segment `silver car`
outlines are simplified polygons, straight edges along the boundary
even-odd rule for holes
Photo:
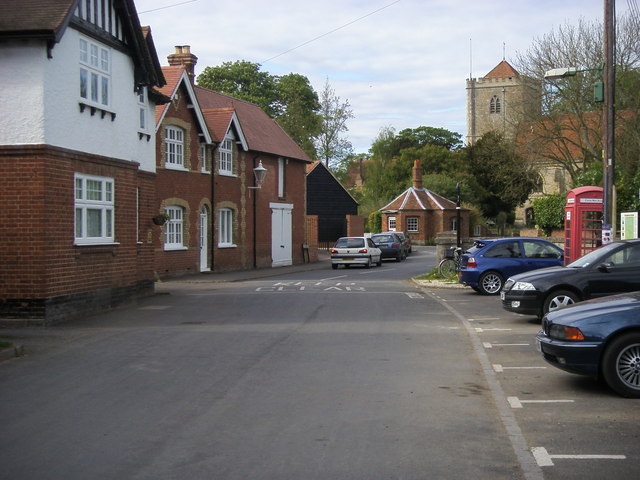
[[[331,260],[333,269],[337,269],[339,265],[344,265],[346,269],[352,265],[362,265],[369,269],[373,263],[378,266],[382,266],[382,252],[370,238],[362,237],[341,237],[336,242],[334,246],[331,250]]]

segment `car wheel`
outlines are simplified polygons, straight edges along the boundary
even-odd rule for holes
[[[368,257],[368,260],[365,266],[366,269],[370,269],[372,265],[372,257],[370,257],[372,256]]]
[[[403,258],[402,259],[402,254],[400,251],[396,256],[396,262],[401,262]]]
[[[622,396],[634,398],[640,398],[640,333],[629,333],[613,340],[606,348],[602,360],[602,374],[607,384],[615,391]]]
[[[479,292],[485,295],[498,295],[504,283],[503,277],[499,273],[490,271],[482,274],[479,279],[478,284]]]
[[[332,264],[332,269],[336,270],[338,268],[338,264]]]
[[[378,257],[378,260],[376,264],[379,267],[383,266],[382,265],[382,257],[380,257],[382,256]]]
[[[561,307],[575,303],[579,301],[577,295],[572,292],[563,290],[557,290],[559,291],[552,292],[546,299],[543,306],[543,315],[549,312],[557,309]]]

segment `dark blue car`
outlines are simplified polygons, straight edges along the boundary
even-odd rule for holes
[[[458,275],[459,283],[466,285],[485,295],[496,295],[500,293],[506,279],[515,274],[537,269],[563,265],[563,250],[551,242],[537,238],[515,237],[514,238],[482,239],[475,240],[473,246],[466,251],[461,257]]]
[[[610,387],[622,396],[640,398],[640,292],[632,292],[578,303],[549,312],[543,319],[542,329],[536,336],[538,348],[547,362],[556,367],[569,372],[603,378]]]

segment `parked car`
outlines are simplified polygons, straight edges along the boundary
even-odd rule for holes
[[[403,232],[395,232],[400,238],[405,251],[405,254],[408,255],[412,253],[412,242],[410,237],[407,233]]]
[[[461,256],[458,272],[458,281],[485,295],[495,295],[499,294],[507,278],[516,274],[542,268],[563,265],[563,250],[549,241],[537,238],[515,237],[513,238],[483,239],[476,239],[473,245],[465,252]]]
[[[517,275],[508,279],[501,293],[502,306],[507,310],[517,313],[541,317],[548,312],[579,301],[616,294],[640,290],[640,240],[629,240],[612,242],[593,251],[564,267],[555,267]]]
[[[333,269],[337,269],[339,265],[344,265],[346,269],[352,265],[362,265],[369,269],[373,263],[380,267],[382,263],[382,252],[370,238],[362,237],[341,237],[336,242],[334,246],[331,250],[331,261]]]
[[[402,244],[402,241],[396,232],[385,232],[372,235],[371,238],[376,245],[382,250],[382,258],[394,258],[399,262],[406,258],[406,253]]]
[[[547,362],[558,368],[569,372],[603,378],[612,389],[623,396],[640,398],[640,291],[587,301],[551,312],[544,317],[541,330],[536,337],[538,348]]]

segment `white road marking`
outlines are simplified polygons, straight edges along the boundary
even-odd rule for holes
[[[478,333],[481,333],[489,331],[512,331],[512,329],[508,328],[487,328],[475,327],[475,331]]]
[[[536,367],[538,366],[516,367],[505,367],[500,364],[493,364],[492,366],[495,372],[500,373],[505,371],[506,370],[522,370],[541,369],[545,369],[548,368],[544,366]]]
[[[495,346],[528,346],[531,344],[525,343],[503,344],[497,343],[483,342],[483,346],[486,348],[492,348]]]
[[[622,460],[626,459],[626,455],[611,455],[589,454],[579,454],[575,455],[561,454],[550,455],[544,447],[532,447],[531,451],[536,461],[540,467],[554,466],[553,459],[569,459],[590,460],[594,459],[615,460]]]
[[[523,408],[523,404],[541,404],[562,403],[574,403],[574,400],[522,400],[517,397],[507,397],[507,401],[508,401],[512,408]]]

